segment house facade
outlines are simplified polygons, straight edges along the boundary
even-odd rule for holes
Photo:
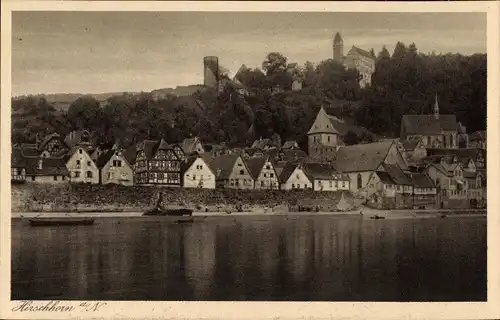
[[[370,177],[367,188],[368,190],[368,204],[379,209],[402,209],[413,208],[413,183],[409,177],[403,171],[398,164],[394,164],[382,163]]]
[[[134,185],[134,172],[132,167],[129,162],[124,155],[123,151],[119,149],[112,149],[101,155],[96,162],[96,166],[97,166],[99,170],[100,184],[107,184],[112,183],[126,186],[130,186]]]
[[[279,178],[282,190],[310,189],[312,190],[313,186],[313,180],[305,173],[302,165],[292,162],[288,162],[284,167],[281,173]]]
[[[185,161],[181,164],[182,174],[182,186],[186,188],[195,188],[214,189],[216,186],[215,173],[209,165],[203,158],[202,156],[198,155],[190,157]]]
[[[349,185],[350,180],[348,174],[341,174],[337,173],[335,169],[329,164],[325,163],[319,163],[307,162],[303,164],[303,169],[305,173],[310,179],[312,183],[314,191],[330,191],[349,190],[350,186]]]
[[[84,183],[99,184],[99,170],[97,166],[88,153],[84,147],[74,147],[69,154],[69,158],[66,162],[66,166],[71,176],[71,183]]]
[[[13,148],[11,154],[11,182],[24,183],[26,180],[26,162],[21,153],[21,152],[20,148]]]
[[[37,146],[40,156],[46,158],[52,157],[55,158],[61,157],[66,154],[70,151],[68,147],[65,143],[62,137],[58,133],[53,133],[45,137]]]
[[[469,135],[468,139],[469,143],[469,148],[474,148],[486,150],[486,131],[477,131]]]
[[[254,189],[254,180],[243,158],[238,154],[224,154],[211,159],[210,165],[215,172],[216,178],[216,187],[219,188],[242,189]]]
[[[69,183],[70,181],[70,177],[68,169],[66,167],[64,160],[61,158],[45,158],[42,157],[38,158],[32,158],[26,159],[26,183],[33,183],[56,184]]]
[[[413,184],[414,195],[413,196],[413,209],[435,209],[438,205],[438,197],[437,188],[435,184],[432,180],[426,173],[419,172],[417,173],[411,173],[411,177]]]
[[[259,157],[244,159],[245,162],[254,180],[254,189],[279,189],[279,180],[273,164],[269,158]]]
[[[181,187],[181,171],[180,166],[181,162],[176,155],[172,147],[162,139],[160,140],[145,140],[137,145],[136,144],[137,153],[135,167],[135,184],[156,185],[175,187]]]
[[[191,137],[193,138],[184,139],[182,143],[181,148],[184,154],[188,156],[193,154],[194,153],[200,154],[205,152],[205,151],[201,142],[199,138],[197,137]]]

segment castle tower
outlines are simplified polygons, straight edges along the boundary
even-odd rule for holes
[[[433,110],[434,117],[437,119],[439,119],[439,106],[438,102],[437,93],[435,97],[435,102]]]
[[[340,63],[342,62],[343,54],[343,40],[339,32],[337,32],[333,40],[333,59],[338,62]]]
[[[207,56],[203,58],[204,70],[204,85],[212,88],[217,89],[218,85],[219,64],[218,57],[214,56]]]

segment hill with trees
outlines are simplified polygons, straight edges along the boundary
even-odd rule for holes
[[[359,73],[355,70],[348,70],[332,59],[324,60],[317,64],[307,61],[296,70],[303,82],[303,90],[295,91],[290,90],[294,75],[287,70],[288,60],[282,53],[271,53],[266,56],[261,68],[242,68],[235,78],[248,89],[248,94],[242,94],[232,81],[219,93],[207,88],[196,89],[192,94],[179,96],[168,94],[157,95],[154,91],[149,93],[113,94],[100,101],[93,96],[81,95],[71,102],[67,110],[58,110],[46,97],[34,96],[12,98],[12,143],[33,142],[37,133],[45,134],[56,131],[64,135],[72,130],[85,128],[94,131],[97,142],[112,142],[118,139],[126,146],[146,138],[154,139],[162,137],[171,142],[176,142],[190,136],[199,136],[204,142],[215,143],[224,141],[233,146],[247,145],[255,139],[269,137],[277,133],[283,140],[297,140],[304,148],[307,140],[306,135],[321,105],[331,114],[343,119],[349,128],[345,138],[349,144],[372,140],[378,136],[398,136],[402,114],[418,114],[431,112],[434,99],[438,96],[441,113],[455,113],[459,121],[467,127],[468,132],[486,129],[486,54],[464,56],[459,54],[427,55],[418,52],[414,44],[407,46],[399,41],[392,55],[384,47],[376,57],[376,71],[372,78],[372,87],[359,88]]]

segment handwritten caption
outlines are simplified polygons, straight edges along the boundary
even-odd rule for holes
[[[12,309],[12,312],[98,312],[108,304],[105,302],[99,302],[95,301],[91,302],[75,302],[73,303],[65,301],[52,301],[46,302],[26,301],[22,301]]]

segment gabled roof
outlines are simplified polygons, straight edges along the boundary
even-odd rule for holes
[[[64,141],[68,147],[72,148],[73,147],[78,144],[82,142],[82,138],[86,135],[88,135],[88,139],[87,143],[91,143],[91,136],[89,131],[87,130],[75,130],[71,132],[64,138]]]
[[[262,139],[255,140],[252,145],[251,148],[259,148],[263,150],[266,146],[274,147],[278,147],[280,146],[276,146],[274,142],[269,138],[263,138],[265,139],[260,138]]]
[[[111,149],[101,154],[98,158],[96,162],[96,166],[101,169],[102,168],[104,167],[115,153],[116,150]]]
[[[63,159],[61,158],[30,158],[26,159],[27,163],[26,170],[26,175],[69,175],[69,172]],[[43,161],[42,162],[42,169],[38,169],[39,160]]]
[[[290,163],[287,161],[275,161],[277,162],[273,163],[274,168],[278,177],[280,177],[281,174],[283,170],[287,163]]]
[[[487,137],[486,131],[477,131],[475,132],[470,134],[469,137],[469,141],[478,140],[486,140],[486,136]]]
[[[390,141],[386,141],[382,142],[377,142],[365,144],[360,144],[340,147],[337,152],[336,161],[336,167],[339,172],[351,172],[374,171],[382,164],[394,142]]]
[[[266,158],[262,157],[255,157],[257,158],[253,158],[245,159],[244,161],[247,167],[252,178],[256,179],[258,178],[263,167],[267,160]]]
[[[324,163],[307,162],[303,164],[303,169],[306,174],[310,177],[314,179],[320,179],[333,180],[336,173],[336,172],[332,166],[328,164]]]
[[[439,115],[439,119],[432,115],[425,114],[427,115],[403,115],[402,120],[402,124],[405,128],[405,132],[408,134],[422,134],[437,135],[442,133],[442,131],[457,131],[458,127],[456,117],[455,115]]]
[[[486,162],[486,151],[484,150],[472,148],[467,149],[463,148],[452,149],[438,148],[427,148],[427,154],[430,156],[451,156],[455,155],[459,158],[464,158],[476,160],[481,155]]]
[[[371,53],[358,47],[354,46],[353,45],[350,51],[351,52],[356,53],[362,56],[372,59],[374,59],[374,58],[371,54]]]
[[[336,128],[332,121],[333,118],[328,115],[324,109],[322,105],[310,129],[307,134],[309,135],[312,134],[324,133],[333,134],[339,134],[339,132]]]
[[[281,169],[281,174],[279,175],[279,179],[280,183],[286,183],[290,177],[297,167],[298,164],[295,162],[287,162],[284,166],[282,170]]]
[[[425,173],[411,173],[411,180],[414,187],[421,188],[435,188],[436,186],[435,184],[429,176]]]
[[[58,139],[62,141],[60,142],[64,142],[61,138],[61,136],[57,133],[54,133],[47,135],[40,144],[38,149],[41,150],[43,150],[47,144],[49,142],[53,139]]]
[[[188,138],[183,140],[181,147],[182,149],[185,154],[189,154],[195,151],[194,149],[196,145],[197,141],[198,143],[199,141],[198,137],[194,137],[192,138]]]
[[[409,141],[403,141],[402,146],[403,144],[403,149],[406,151],[412,151],[416,148],[420,141],[418,140],[413,140]]]
[[[137,151],[144,150],[145,156],[148,160],[152,159],[159,149],[160,150],[168,150],[172,148],[170,146],[166,141],[162,139],[158,141],[152,140],[145,140],[142,142],[138,144]]]
[[[408,176],[406,175],[398,165],[384,163],[382,166],[387,174],[389,175],[394,184],[401,185],[411,185],[412,183]]]
[[[299,144],[295,141],[292,141],[288,140],[287,142],[286,140],[282,147],[282,149],[287,149],[295,147],[299,146],[297,145]]]
[[[212,159],[209,155],[204,153],[205,154],[188,156],[185,161],[181,162],[181,172],[183,173],[190,169],[196,160],[201,159],[205,164],[210,171],[215,175],[215,171],[212,167],[211,165]]]
[[[285,160],[291,160],[307,158],[307,153],[300,149],[289,149],[287,150],[282,150]]]
[[[123,154],[125,158],[129,163],[130,165],[135,164],[136,161],[137,153],[136,145],[133,145],[131,146],[125,150]]]
[[[225,180],[229,179],[233,169],[237,160],[240,156],[237,154],[225,154],[217,156],[210,161],[210,166],[215,170],[216,180]]]

